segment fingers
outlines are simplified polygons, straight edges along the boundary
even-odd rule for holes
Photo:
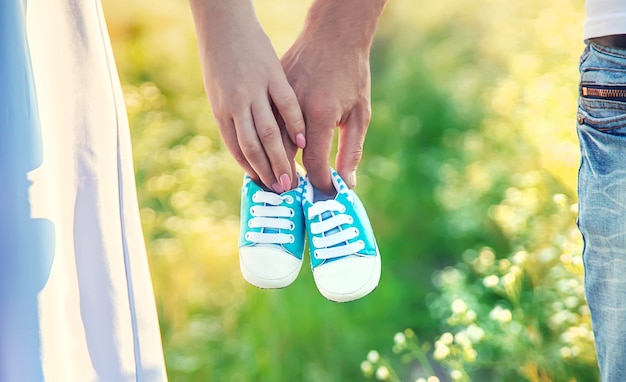
[[[336,157],[336,165],[338,173],[342,177],[349,188],[354,188],[356,185],[356,170],[362,157],[363,146],[370,119],[370,113],[368,109],[358,108],[353,110],[339,129],[338,146],[338,151]]]
[[[297,149],[287,131],[286,124],[276,104],[272,105],[271,100],[267,98],[267,92],[263,92],[251,102],[249,107],[235,113],[216,113],[216,118],[220,127],[220,131],[224,141],[232,155],[241,167],[256,181],[261,181],[267,188],[279,193],[292,189],[297,181],[295,175],[295,156]],[[295,109],[287,103],[281,103],[284,113],[296,115],[295,122],[296,129],[303,129],[304,121],[297,121],[297,115],[301,114],[297,99]],[[221,115],[232,115],[232,119],[219,117]],[[297,141],[304,140],[304,130],[300,139],[293,138]]]
[[[229,151],[235,160],[253,180],[257,181],[261,180],[248,161],[240,148],[234,123],[231,119],[228,120],[217,120],[222,138]]]
[[[285,78],[283,81],[278,81],[276,85],[273,83],[269,83],[269,89],[270,96],[278,112],[282,118],[287,133],[292,142],[300,149],[304,149],[306,145],[305,130],[305,124],[301,109],[295,94],[295,93]]]
[[[328,194],[333,194],[335,191],[331,178],[329,159],[333,138],[334,130],[336,123],[331,119],[327,118],[317,119],[307,119],[307,123],[306,138],[307,144],[303,152],[302,160],[307,172],[309,179],[314,187]]]
[[[283,191],[291,189],[292,170],[285,146],[282,140],[282,135],[275,116],[268,101],[263,100],[252,104],[252,115],[257,134],[263,149],[269,162],[270,169],[263,169],[263,174],[268,177],[273,173],[274,178],[278,181]]]
[[[279,183],[280,176],[276,177],[272,171],[270,163],[255,127],[254,121],[251,112],[234,115],[233,122],[234,124],[233,129],[236,133],[237,147],[231,150],[236,159],[244,169],[248,168],[252,168],[254,174],[256,174],[263,184],[277,192],[283,192],[284,188]],[[235,153],[239,149],[241,152],[248,166],[242,164],[241,158],[237,158]],[[268,136],[263,139],[268,139]]]
[[[298,174],[297,176],[298,169],[296,166],[295,158],[298,148],[292,141],[289,136],[286,130],[284,121],[282,117],[274,105],[272,109],[280,130],[282,138],[282,142],[284,146],[291,169],[291,185],[290,189],[297,187],[298,183]],[[300,171],[301,175],[306,172]]]

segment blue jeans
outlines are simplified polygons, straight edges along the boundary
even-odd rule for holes
[[[591,42],[586,48],[580,59],[581,91],[577,116],[577,127],[581,150],[581,163],[578,182],[579,208],[578,224],[584,240],[583,259],[585,270],[585,293],[591,313],[599,367],[604,382],[626,382],[626,98],[622,93],[626,93],[626,49],[607,48]]]

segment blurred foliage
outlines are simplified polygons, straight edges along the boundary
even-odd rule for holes
[[[451,379],[543,381],[588,380],[597,375],[582,292],[579,239],[575,227],[573,206],[578,150],[574,130],[578,55],[582,48],[583,0],[526,1],[462,0],[416,3],[410,0],[393,0],[388,4],[372,53],[372,118],[359,175],[357,191],[366,205],[379,242],[384,264],[381,285],[372,295],[351,304],[332,304],[318,294],[306,266],[296,283],[281,291],[261,291],[247,285],[239,274],[237,251],[239,192],[242,173],[222,144],[203,90],[190,11],[184,1],[104,0],[104,5],[131,123],[141,213],[161,323],[168,373],[172,381],[363,381],[363,373],[382,379]],[[280,55],[297,36],[310,1],[257,0],[258,14]],[[465,333],[472,326],[485,332],[476,343],[455,342],[457,333]],[[418,343],[404,333],[387,352],[390,337],[403,328],[427,341]],[[475,315],[473,320],[454,320],[463,307]],[[424,347],[426,342],[447,346],[450,353],[442,358],[443,350]],[[380,350],[370,359],[360,364],[370,348]],[[492,318],[506,316],[511,318],[507,323]],[[414,343],[419,352],[405,352]]]
[[[426,341],[421,341],[411,328],[395,334],[392,349],[398,356],[394,358],[380,357],[379,352],[370,353],[360,367],[366,376],[377,375],[378,379],[395,381],[402,380],[399,375],[410,375],[406,380],[429,380],[480,381],[525,380],[530,381],[587,381],[598,380],[590,315],[584,299],[582,262],[579,253],[581,243],[577,229],[571,222],[575,215],[576,209],[563,194],[550,195],[546,190],[537,190],[535,185],[523,188],[509,188],[507,197],[498,208],[514,208],[528,213],[539,201],[546,210],[541,214],[529,214],[528,223],[537,229],[528,229],[523,225],[512,226],[504,213],[497,219],[516,242],[516,250],[500,257],[489,247],[466,251],[458,264],[435,272],[434,281],[437,292],[427,296],[432,317],[442,322],[443,333],[439,335],[432,346]],[[397,361],[410,366],[401,369]]]

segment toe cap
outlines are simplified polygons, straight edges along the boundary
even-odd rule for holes
[[[296,278],[301,268],[302,260],[297,258],[290,254],[279,246],[256,246],[252,247],[243,247],[239,249],[240,257],[240,266],[242,274],[248,282],[260,288],[282,288],[291,284]]]
[[[315,281],[320,293],[330,300],[340,302],[346,302],[355,300],[365,296],[375,289],[380,279],[381,269],[381,260],[379,255],[375,256],[351,256],[338,260],[323,264],[315,268],[313,272]]]

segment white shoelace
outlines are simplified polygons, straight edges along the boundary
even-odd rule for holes
[[[258,191],[253,194],[252,199],[255,203],[264,203],[264,206],[254,206],[250,208],[250,212],[253,218],[248,221],[249,228],[261,228],[263,232],[246,232],[246,239],[253,243],[262,244],[284,244],[293,243],[295,239],[293,234],[282,233],[278,230],[292,230],[295,228],[294,223],[285,218],[294,217],[294,210],[288,207],[279,205],[285,200],[289,203],[293,203],[293,199],[290,195],[282,196],[275,193],[263,191]]]
[[[356,227],[350,227],[346,229],[342,229],[340,225],[353,223],[353,218],[345,213],[345,207],[340,203],[335,200],[327,200],[314,203],[308,211],[308,216],[309,220],[319,217],[319,221],[311,224],[311,232],[315,235],[312,239],[313,245],[318,248],[314,253],[314,256],[319,259],[331,259],[354,254],[366,247],[362,240],[351,242],[348,241],[355,238],[360,234]],[[324,220],[322,218],[330,214],[330,217]]]

